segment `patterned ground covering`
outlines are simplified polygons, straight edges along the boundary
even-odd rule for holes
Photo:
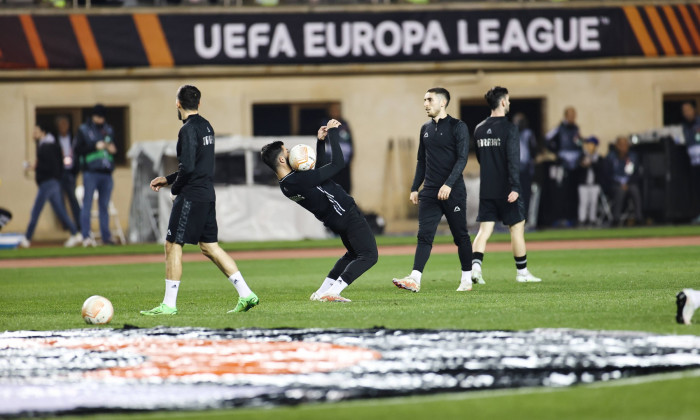
[[[0,417],[30,415],[147,410],[171,410],[295,404],[312,401],[329,401],[489,389],[544,386],[557,387],[700,367],[700,336],[663,336],[644,333],[551,329],[527,331],[344,330],[294,329],[264,330],[218,330],[160,327],[151,329],[86,329],[62,331],[15,331],[0,334]]]

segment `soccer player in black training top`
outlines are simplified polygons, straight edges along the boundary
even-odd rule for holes
[[[477,219],[481,225],[474,241],[474,257],[472,269],[472,278],[475,283],[484,284],[481,267],[487,242],[494,229],[495,222],[500,220],[509,227],[513,252],[517,270],[516,281],[521,282],[540,282],[541,280],[530,273],[527,268],[526,247],[524,238],[525,214],[525,206],[521,196],[519,175],[520,147],[518,130],[506,117],[510,104],[508,90],[503,87],[495,86],[484,95],[491,110],[491,115],[477,126],[474,133],[476,148],[476,156],[480,164],[480,193],[479,210]]]
[[[235,262],[218,244],[218,230],[215,207],[215,193],[213,184],[215,156],[215,137],[213,127],[198,112],[201,94],[195,86],[183,85],[178,89],[176,103],[179,119],[184,122],[178,134],[177,157],[179,162],[178,171],[166,177],[161,176],[151,180],[150,187],[157,192],[164,186],[171,185],[171,197],[174,201],[165,241],[166,264],[165,296],[162,304],[150,310],[141,311],[141,315],[177,315],[176,301],[182,274],[182,248],[185,243],[198,244],[203,254],[216,264],[237,290],[239,297],[237,305],[231,312],[244,312],[259,304],[259,299],[250,289],[243,278]]]
[[[376,242],[370,227],[356,206],[354,199],[331,179],[345,165],[339,142],[338,128],[341,123],[333,119],[318,130],[316,169],[305,171],[294,171],[289,164],[289,151],[280,140],[264,146],[261,153],[262,160],[277,174],[280,187],[284,195],[309,211],[328,228],[339,235],[347,251],[336,263],[318,290],[311,295],[310,300],[329,302],[351,302],[339,294],[377,262],[378,254]],[[328,163],[324,142],[327,137],[330,143],[333,159]]]
[[[424,108],[431,119],[421,127],[417,166],[409,200],[418,206],[419,225],[413,269],[409,276],[392,280],[397,287],[415,292],[419,291],[423,271],[429,257],[437,227],[443,215],[447,219],[454,241],[457,246],[462,271],[460,284],[457,291],[469,291],[472,287],[470,267],[472,256],[472,248],[467,228],[466,213],[466,188],[462,174],[467,162],[469,143],[468,129],[465,123],[448,115],[446,109],[450,100],[450,94],[445,88],[429,88],[424,97]],[[424,188],[418,192],[422,183]]]

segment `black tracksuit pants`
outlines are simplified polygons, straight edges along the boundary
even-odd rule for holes
[[[375,265],[378,259],[378,252],[375,237],[369,225],[364,217],[355,206],[347,211],[340,221],[332,226],[328,226],[333,232],[339,235],[347,251],[336,263],[332,270],[329,272],[328,277],[334,279],[340,277],[349,285],[365,272]]]
[[[414,258],[413,270],[423,272],[430,255],[435,234],[439,223],[444,214],[457,247],[462,271],[470,271],[472,260],[472,246],[467,228],[466,211],[466,187],[458,184],[452,190],[448,200],[437,200],[438,189],[425,188],[419,192],[418,216],[419,220],[419,228],[417,238],[417,246]]]

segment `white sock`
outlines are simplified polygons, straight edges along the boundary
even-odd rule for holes
[[[482,269],[481,264],[476,263],[472,265],[472,271],[478,272],[481,273],[482,271]]]
[[[171,307],[176,307],[177,296],[179,289],[180,281],[174,280],[165,279],[165,295],[163,301],[163,303]]]
[[[336,280],[328,277],[326,277],[322,284],[316,292],[317,295],[323,295],[332,285]]]
[[[325,294],[332,295],[340,295],[341,292],[347,287],[348,287],[348,284],[339,277],[331,286],[325,293]]]
[[[692,300],[696,307],[700,304],[700,290],[696,290],[690,289],[687,293],[688,297]]]
[[[422,273],[421,272],[416,270],[412,270],[411,274],[408,276],[420,283],[422,275]]]
[[[233,285],[236,289],[240,297],[245,297],[249,296],[252,292],[248,286],[243,278],[242,274],[238,271],[230,276],[228,279]]]
[[[462,271],[461,280],[461,282],[464,282],[465,280],[469,280],[470,283],[471,281],[471,271]]]
[[[522,268],[524,269],[516,269],[518,275],[525,275],[529,274],[529,272],[527,268]]]

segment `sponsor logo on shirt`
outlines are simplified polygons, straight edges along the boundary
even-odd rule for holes
[[[484,139],[479,139],[475,142],[477,143],[477,147],[500,147],[501,145],[501,139],[499,138],[486,138]]]

